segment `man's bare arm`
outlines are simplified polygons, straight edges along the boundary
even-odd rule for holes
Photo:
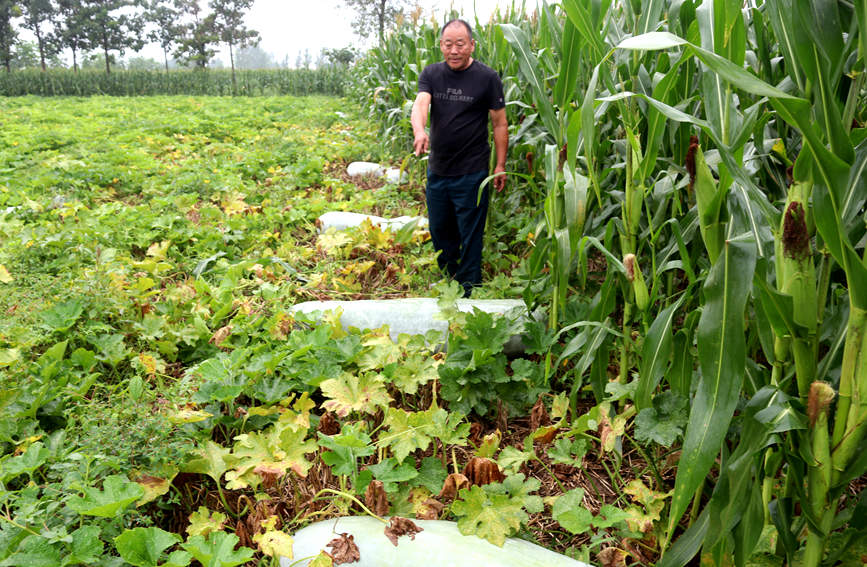
[[[415,155],[418,156],[429,151],[429,137],[425,130],[427,122],[430,103],[432,98],[430,93],[424,92],[419,92],[412,107],[411,116],[411,121],[414,137],[413,143]]]
[[[491,110],[490,115],[492,123],[496,162],[493,174],[505,172],[506,161],[508,146],[508,124],[506,116],[505,108],[495,110]],[[493,182],[495,189],[500,193],[505,187],[505,174],[495,178]]]

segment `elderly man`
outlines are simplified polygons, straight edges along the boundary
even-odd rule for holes
[[[492,124],[496,159],[494,173],[504,173],[508,142],[508,131],[502,82],[495,71],[472,57],[475,47],[471,26],[462,20],[452,20],[443,26],[440,37],[440,47],[445,61],[428,65],[419,76],[418,92],[411,114],[415,155],[430,151],[426,195],[431,235],[440,268],[463,285],[465,297],[469,297],[473,287],[481,284],[481,264],[483,237],[488,205],[487,186],[479,199],[479,186],[488,175],[491,149],[488,140],[488,116]],[[501,175],[493,179],[494,188],[499,192],[505,187],[505,177]],[[430,137],[425,130],[429,110],[431,117]]]

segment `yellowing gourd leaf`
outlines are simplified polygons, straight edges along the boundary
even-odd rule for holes
[[[0,264],[0,282],[5,283],[10,283],[14,280],[11,275],[5,267],[4,265]]]
[[[169,421],[174,424],[193,423],[203,421],[214,415],[202,410],[196,410],[191,408],[185,407],[174,412],[168,416]]]
[[[244,201],[243,197],[233,196],[223,201],[222,204],[224,211],[228,216],[238,215],[248,211],[249,207]]]
[[[316,441],[304,440],[308,430],[302,429],[295,430],[284,424],[278,422],[263,432],[253,432],[236,436],[236,443],[233,449],[233,455],[237,464],[234,468],[226,473],[227,487],[232,490],[259,486],[265,478],[280,478],[291,469],[301,477],[305,477],[312,464],[305,459],[304,454],[316,451]]]
[[[352,238],[344,232],[329,229],[317,238],[317,247],[323,250],[326,254],[330,255],[337,251],[344,246],[352,242]]]
[[[320,388],[323,394],[328,400],[321,405],[324,410],[332,411],[340,417],[346,417],[351,411],[372,414],[380,407],[387,407],[391,399],[387,391],[381,375],[373,372],[366,372],[360,376],[344,372],[341,377],[327,380],[320,384]]]
[[[260,551],[264,554],[271,557],[285,557],[289,559],[293,559],[293,541],[292,537],[282,531],[274,530],[269,530],[263,533],[259,533],[253,536],[253,541],[258,544]]]
[[[204,506],[200,506],[197,511],[190,514],[189,519],[190,524],[187,528],[188,535],[192,536],[199,535],[204,536],[209,533],[221,531],[228,517],[220,512],[213,512]]]
[[[500,547],[504,544],[506,537],[516,533],[528,516],[523,510],[520,503],[509,499],[506,495],[497,494],[488,496],[480,486],[474,486],[469,489],[461,489],[460,494],[460,500],[455,501],[452,506],[452,512],[458,516],[458,530],[465,535],[476,535]]]
[[[308,565],[308,567],[333,567],[333,559],[327,554],[323,551],[312,560]]]
[[[661,513],[665,506],[665,500],[672,495],[673,490],[665,493],[654,491],[649,488],[639,479],[633,479],[624,489],[624,493],[632,497],[633,501],[641,506],[630,506],[626,511],[628,515],[625,520],[631,530],[647,534],[653,527],[653,523],[660,520]]]
[[[134,480],[144,490],[144,494],[136,503],[137,507],[153,501],[165,494],[170,490],[172,480],[178,474],[176,469],[168,473],[165,478],[148,475],[142,475]]]
[[[157,260],[162,260],[166,258],[167,250],[171,243],[172,242],[168,240],[160,242],[156,242],[150,245],[146,253],[148,257],[149,256]]]
[[[304,392],[292,405],[292,409],[283,410],[279,418],[279,423],[284,424],[294,430],[302,429],[306,431],[310,428],[310,411],[316,407],[316,403],[309,399],[309,392]]]
[[[385,326],[375,331],[375,334],[370,334],[363,339],[362,344],[366,349],[358,356],[356,363],[363,370],[370,370],[383,368],[389,364],[395,363],[400,361],[403,353],[400,347],[391,340],[388,332],[388,328]]]
[[[432,441],[431,433],[434,427],[433,418],[433,411],[429,410],[425,412],[407,412],[398,408],[388,408],[383,425],[388,428],[386,433],[382,434],[379,439],[379,444],[385,444],[390,447],[399,464],[412,452],[419,449],[426,450]]]

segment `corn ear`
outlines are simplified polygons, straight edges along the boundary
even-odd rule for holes
[[[808,500],[813,517],[822,524],[828,523],[828,495],[832,480],[832,464],[830,447],[829,422],[830,405],[835,396],[834,388],[825,382],[817,381],[810,385],[807,408],[809,421],[813,459],[808,472]],[[821,560],[824,550],[825,535],[815,533],[811,531],[808,536],[805,552],[806,559],[805,564],[818,564]],[[834,518],[832,509],[830,519]],[[822,525],[823,530],[830,527]]]
[[[781,255],[778,259],[781,269],[782,284],[781,291],[790,294],[794,301],[794,321],[814,334],[817,324],[816,310],[817,306],[816,272],[810,245],[811,234],[808,227],[807,210],[807,196],[811,184],[795,181],[790,188],[788,197],[780,228]]]
[[[817,276],[810,243],[811,236],[808,220],[808,199],[812,184],[796,181],[790,186],[786,205],[781,222],[778,252],[778,285],[781,291],[793,297],[793,320],[807,331],[794,337],[791,346],[795,364],[799,395],[805,398],[815,375],[816,362],[814,344],[817,325]]]
[[[637,262],[635,254],[627,254],[624,258],[623,262],[626,269],[627,280],[629,281],[632,287],[634,295],[635,303],[640,311],[644,311],[648,308],[650,301],[648,289],[642,272]]]

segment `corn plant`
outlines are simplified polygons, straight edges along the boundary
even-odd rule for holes
[[[709,561],[745,564],[765,527],[773,526],[780,539],[779,551],[791,561],[800,552],[810,566],[836,557],[825,549],[831,533],[862,506],[845,493],[850,481],[865,473],[865,311],[864,192],[865,3],[766,1],[746,7],[738,0],[598,2],[563,1],[556,5],[542,4],[531,18],[478,27],[488,63],[503,71],[512,134],[509,166],[523,198],[538,212],[528,224],[534,247],[525,260],[527,302],[547,306],[549,333],[564,343],[560,356],[547,350],[546,377],[555,378],[564,359],[579,359],[566,380],[574,403],[587,376],[599,401],[612,381],[636,380],[634,402],[639,410],[651,409],[656,396],[670,392],[692,399],[670,506],[658,529],[663,565],[684,565],[701,551]],[[603,277],[591,285],[592,266],[603,260]],[[844,537],[859,536],[854,524]],[[590,300],[592,309],[575,307]]]

